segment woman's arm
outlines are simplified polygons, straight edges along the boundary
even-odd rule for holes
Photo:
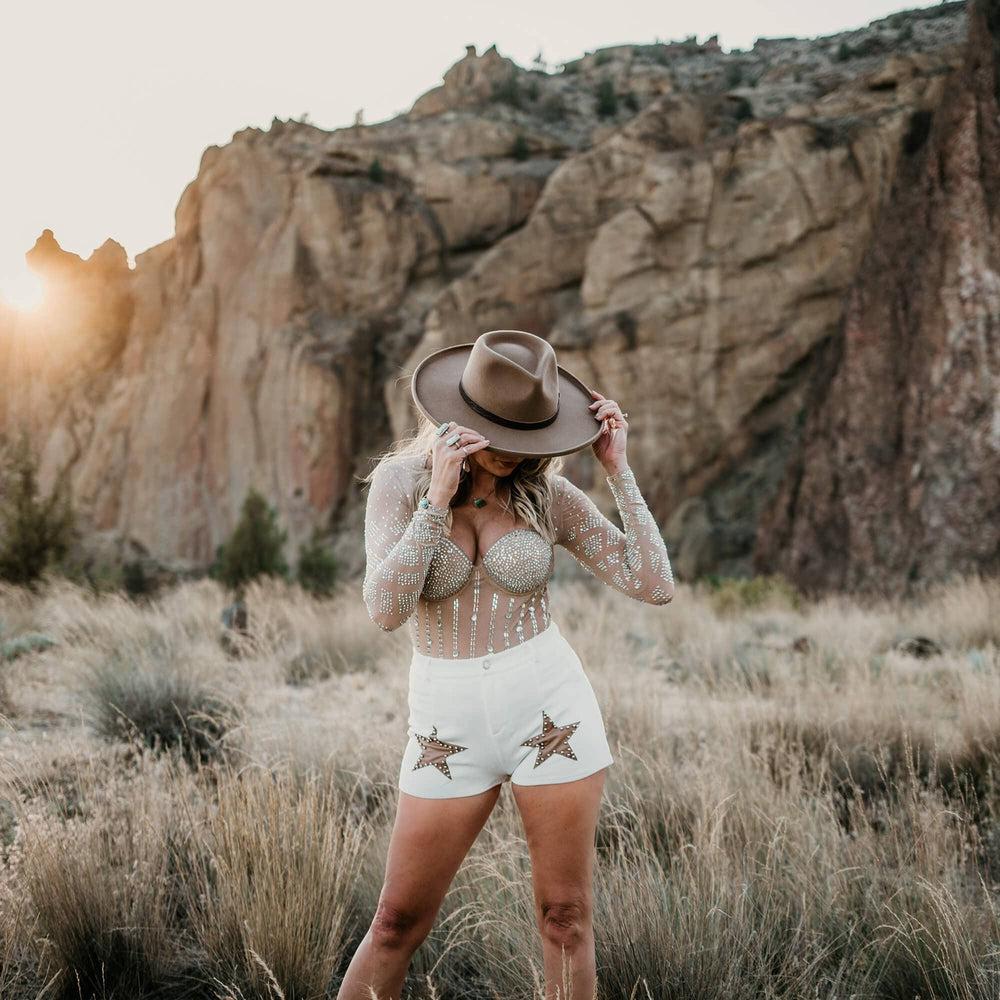
[[[624,526],[623,532],[602,514],[589,496],[562,476],[556,476],[555,523],[558,543],[564,546],[586,569],[603,582],[634,599],[648,603],[662,605],[671,601],[674,593],[674,582],[668,552],[657,525],[638,488],[632,470],[627,467],[606,477]]]
[[[366,507],[365,528],[366,568],[362,591],[369,617],[385,631],[393,631],[402,625],[414,611],[435,549],[444,532],[447,509],[437,507],[413,508],[406,471],[399,462],[387,461],[378,467],[372,480]]]

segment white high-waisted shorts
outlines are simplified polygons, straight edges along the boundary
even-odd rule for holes
[[[580,660],[553,621],[545,630],[522,644],[480,657],[459,659],[431,657],[414,650],[409,676],[407,742],[400,766],[398,787],[407,794],[427,798],[445,798],[478,794],[507,780],[519,786],[566,782],[585,777],[614,763],[598,701]]]

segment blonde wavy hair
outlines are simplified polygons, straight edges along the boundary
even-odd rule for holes
[[[502,501],[503,507],[518,520],[550,542],[555,540],[555,527],[552,514],[554,490],[554,476],[563,468],[562,456],[523,459],[509,476],[498,478],[497,487],[505,486],[508,499]],[[421,416],[417,430],[412,436],[400,439],[376,459],[376,463],[368,474],[362,477],[362,481],[370,483],[381,465],[392,458],[405,456],[422,457],[426,459],[413,483],[411,499],[414,507],[426,493],[431,480],[432,471],[430,457],[435,439],[436,425]],[[450,503],[452,508],[466,501],[471,489],[471,474],[463,469],[458,488]],[[451,514],[449,510],[448,523],[450,527]]]

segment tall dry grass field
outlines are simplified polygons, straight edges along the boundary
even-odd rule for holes
[[[1000,756],[1000,584],[971,578],[929,591],[915,603],[802,602],[780,585],[679,586],[671,606],[640,607],[589,582],[562,581],[553,589],[553,614],[582,657],[602,705],[614,753],[597,840],[597,953],[601,1000],[733,1000],[841,998],[992,1000],[1000,995],[1000,799],[994,775]],[[277,583],[250,590],[251,636],[238,644],[220,642],[219,614],[227,595],[208,581],[184,585],[143,606],[54,582],[40,593],[0,590],[0,761],[0,997],[7,998],[318,998],[332,996],[375,908],[397,793],[395,779],[406,735],[407,637],[384,634],[368,621],[355,589],[321,602]],[[434,930],[413,961],[411,997],[514,1000],[541,995],[541,952],[535,929],[528,856],[508,788],[453,884]]]

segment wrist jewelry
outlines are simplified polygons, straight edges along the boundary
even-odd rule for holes
[[[418,502],[418,509],[425,510],[433,514],[447,514],[447,507],[437,507],[431,504],[427,496],[422,496]]]

